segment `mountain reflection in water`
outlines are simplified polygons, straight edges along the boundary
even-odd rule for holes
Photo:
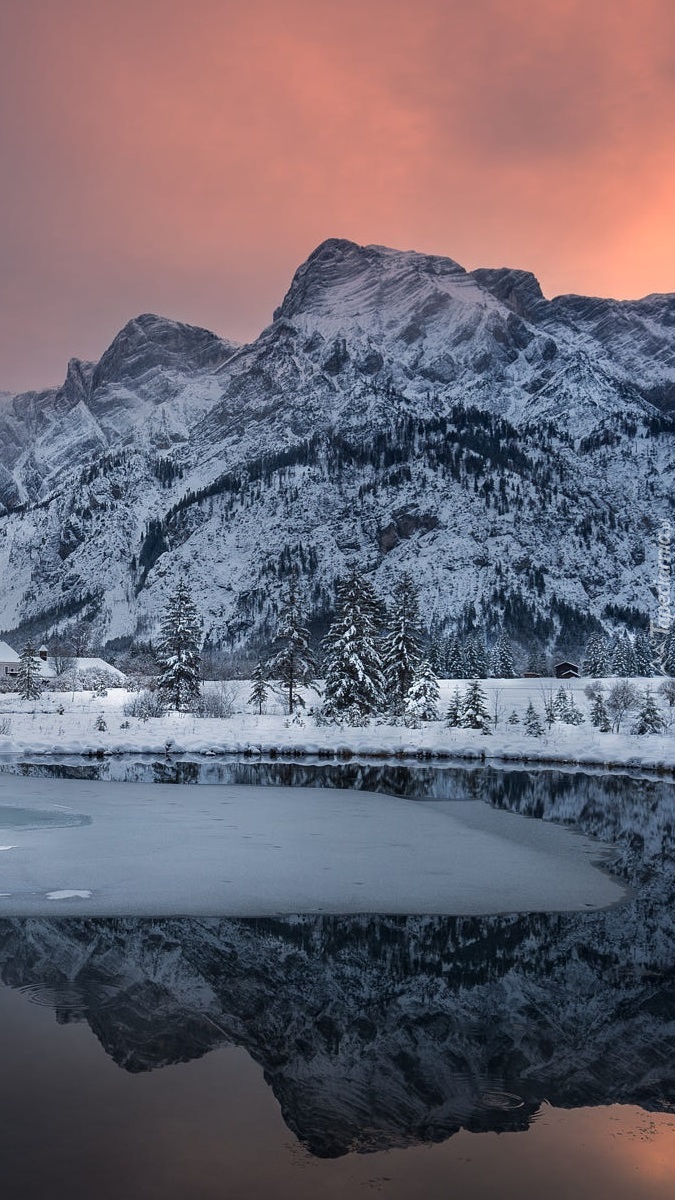
[[[675,1112],[675,789],[671,783],[569,772],[395,767],[232,763],[117,764],[113,770],[153,779],[202,782],[265,783],[346,786],[425,797],[482,799],[520,813],[561,821],[618,846],[614,869],[634,886],[628,903],[603,912],[462,918],[310,916],[272,920],[168,919],[7,920],[0,922],[0,975],[4,983],[55,1009],[58,1022],[87,1021],[108,1055],[128,1072],[141,1072],[198,1058],[219,1045],[243,1046],[262,1067],[288,1125],[315,1156],[325,1157],[444,1140],[459,1130],[525,1130],[544,1101],[561,1108],[621,1103]],[[110,778],[108,763],[92,765],[97,778]],[[39,774],[68,770],[53,766],[23,769]]]

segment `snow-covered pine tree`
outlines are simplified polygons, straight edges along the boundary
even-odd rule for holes
[[[474,679],[470,683],[464,695],[460,722],[463,728],[480,729],[485,734],[491,733],[491,718],[487,706],[486,697],[478,679]]]
[[[581,711],[576,704],[572,692],[561,685],[553,703],[556,719],[566,724],[577,725],[584,723],[584,717]]]
[[[276,650],[268,666],[268,673],[271,678],[280,680],[286,693],[288,711],[292,715],[296,707],[304,707],[304,700],[299,690],[300,686],[309,684],[315,676],[315,660],[309,645],[309,634],[303,623],[299,605],[295,578],[292,577],[279,614],[279,622],[275,639]]]
[[[590,719],[593,726],[602,732],[611,732],[611,725],[603,694],[600,690],[594,693],[591,704]]]
[[[26,700],[34,700],[40,697],[42,688],[41,661],[31,642],[27,640],[20,654],[20,662],[17,677],[17,689],[20,697]]]
[[[338,585],[336,617],[322,643],[324,683],[324,711],[329,717],[349,711],[365,717],[375,714],[384,707],[385,681],[382,669],[380,645],[381,631],[376,615],[377,610],[370,592],[371,585],[353,568],[347,577]]]
[[[642,677],[651,677],[654,673],[654,652],[648,634],[641,632],[636,635],[633,645],[633,650],[635,665],[635,674]]]
[[[507,720],[507,723],[512,726],[518,725],[520,723],[520,719],[516,710],[513,710],[510,714]]]
[[[566,723],[569,711],[570,699],[570,695],[567,689],[561,685],[553,701],[553,708],[556,720]]]
[[[675,622],[674,622],[665,638],[661,661],[662,669],[669,675],[675,677]]]
[[[639,708],[631,728],[631,732],[638,735],[657,734],[665,731],[667,724],[659,709],[651,689],[647,687],[642,695]]]
[[[611,658],[607,641],[602,635],[594,632],[589,639],[585,652],[582,664],[582,671],[584,675],[597,678],[605,677],[611,673]]]
[[[538,714],[534,708],[532,701],[530,700],[527,707],[524,718],[524,724],[525,732],[531,736],[540,736],[544,733],[544,728]]]
[[[488,658],[482,636],[477,633],[472,633],[467,637],[464,647],[464,667],[469,679],[488,678]]]
[[[635,667],[635,658],[632,644],[626,630],[623,633],[617,636],[614,645],[612,657],[612,673],[620,676],[624,678],[635,676],[636,672]]]
[[[202,629],[199,614],[185,579],[181,576],[163,614],[157,646],[157,658],[159,669],[157,689],[169,704],[180,711],[189,711],[200,696],[200,681]]]
[[[446,666],[447,678],[452,679],[460,679],[465,677],[462,648],[459,640],[455,635],[448,640],[446,652]]]
[[[438,629],[430,633],[428,640],[428,659],[434,673],[438,677],[445,677],[446,673],[446,649],[445,640]]]
[[[491,659],[491,669],[492,675],[496,678],[513,678],[515,675],[515,670],[512,647],[510,641],[504,631],[501,631],[492,650]]]
[[[387,696],[392,711],[396,716],[404,713],[408,693],[422,658],[421,646],[422,640],[419,622],[419,603],[417,589],[410,574],[405,572],[395,586],[388,631],[383,640],[383,666]]]
[[[268,692],[268,687],[264,669],[262,664],[259,660],[251,676],[251,690],[249,696],[248,703],[254,706],[257,706],[259,715],[262,715],[262,707],[267,698]]]
[[[438,720],[439,684],[431,665],[427,659],[423,659],[419,665],[408,692],[405,713],[423,720]]]
[[[459,727],[461,723],[462,707],[462,701],[459,689],[457,686],[453,691],[446,714],[446,721],[450,727]]]

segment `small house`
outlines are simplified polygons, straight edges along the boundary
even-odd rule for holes
[[[579,678],[580,674],[580,670],[578,665],[571,662],[565,661],[555,665],[555,677],[561,679],[566,679]]]
[[[4,641],[0,641],[0,678],[8,676],[15,676],[18,674],[20,659],[19,654],[14,650]]]

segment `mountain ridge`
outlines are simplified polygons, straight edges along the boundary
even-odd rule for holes
[[[654,600],[656,529],[673,510],[672,406],[675,402],[675,294],[622,302],[570,296],[547,300],[532,273],[507,268],[466,270],[452,259],[328,238],[299,267],[270,325],[252,342],[239,347],[197,327],[144,313],[127,323],[95,365],[71,359],[62,387],[0,399],[0,624],[9,635],[33,628],[46,635],[82,617],[92,621],[97,640],[150,636],[177,570],[190,573],[211,640],[231,648],[264,642],[269,637],[284,575],[291,566],[300,571],[311,618],[319,630],[333,604],[335,580],[354,558],[386,594],[397,571],[415,565],[431,623],[504,622],[516,637],[535,626],[539,640],[573,650],[613,605],[646,620]]]

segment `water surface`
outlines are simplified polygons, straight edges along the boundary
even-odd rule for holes
[[[460,917],[311,916],[256,920],[21,919],[0,921],[0,1048],[3,1067],[0,1126],[4,1190],[8,1196],[182,1198],[360,1196],[375,1191],[390,1197],[533,1197],[644,1200],[672,1196],[675,1174],[675,795],[672,783],[578,772],[408,769],[352,764],[344,774],[334,765],[290,768],[300,786],[364,785],[421,797],[478,799],[546,820],[562,821],[616,846],[613,868],[632,888],[628,902],[603,912]],[[289,764],[207,763],[208,779],[241,783],[243,771],[289,787]],[[167,770],[186,783],[183,764],[116,762],[111,769],[167,783]],[[55,773],[68,778],[69,765],[58,764]],[[196,784],[202,767],[188,763]]]

